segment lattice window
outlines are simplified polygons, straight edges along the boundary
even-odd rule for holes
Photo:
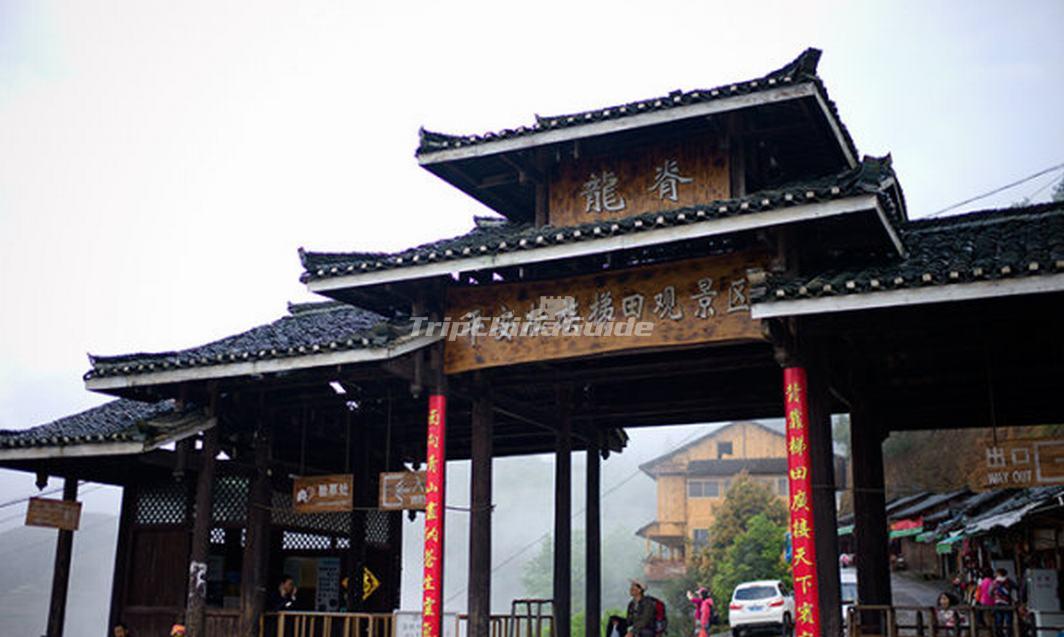
[[[167,482],[149,485],[141,488],[138,495],[135,520],[137,524],[148,525],[179,525],[185,523],[188,512],[188,499],[185,483]]]
[[[328,550],[332,547],[331,537],[324,535],[286,531],[284,531],[282,541],[282,550]]]
[[[367,544],[375,546],[387,546],[389,543],[389,513],[384,511],[373,510],[366,513],[365,522],[365,540]]]
[[[282,527],[307,529],[340,536],[348,536],[350,532],[350,524],[351,514],[347,512],[303,514],[297,514],[292,511],[291,493],[274,492],[272,500],[272,510],[271,520],[273,525]]]
[[[243,525],[246,521],[248,509],[248,496],[249,482],[248,478],[240,476],[222,476],[215,481],[212,491],[212,520],[215,524],[232,525]]]
[[[225,543],[225,529],[215,527],[210,530],[210,544],[218,544],[220,545]]]
[[[337,543],[336,547],[339,549],[350,549],[350,537],[337,537]]]

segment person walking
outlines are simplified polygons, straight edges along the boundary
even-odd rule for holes
[[[1012,629],[1016,584],[1008,577],[1007,570],[998,568],[991,587],[991,600],[994,607],[993,611],[995,634],[999,637],[1010,637]]]
[[[628,637],[654,637],[656,632],[655,625],[655,607],[647,597],[645,587],[638,581],[632,579],[629,592],[631,597],[627,609]]]

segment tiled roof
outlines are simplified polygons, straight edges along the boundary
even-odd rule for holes
[[[144,421],[176,413],[175,401],[171,400],[150,403],[124,399],[116,399],[93,408],[44,424],[24,430],[0,430],[0,448],[11,448],[136,441],[146,439],[150,433]]]
[[[907,253],[907,257],[854,268],[828,270],[816,275],[796,278],[770,277],[765,288],[754,294],[755,301],[764,303],[807,298],[875,293],[884,291],[1036,276],[1064,272],[1064,201],[1045,204],[975,212],[954,216],[904,222],[897,227]]]
[[[289,304],[289,314],[273,322],[203,345],[177,351],[152,353],[139,353],[115,356],[90,356],[91,370],[85,375],[85,379],[104,376],[121,376],[192,367],[203,367],[239,362],[272,359],[337,351],[381,347],[410,332],[408,322],[389,321],[373,312],[341,303],[324,303]]]
[[[904,218],[903,202],[888,194],[896,190],[897,182],[889,155],[881,158],[866,157],[858,166],[840,173],[751,194],[744,197],[717,201],[700,205],[564,227],[536,227],[528,223],[513,222],[500,218],[480,218],[474,229],[466,234],[421,245],[392,254],[363,252],[329,253],[300,250],[300,257],[305,271],[301,279],[305,282],[333,277],[444,262],[517,251],[528,251],[565,243],[588,242],[620,235],[646,232],[665,227],[694,224],[803,204],[833,200],[863,194],[881,194],[886,212],[896,221]]]
[[[711,460],[695,460],[688,463],[687,470],[688,475],[709,476],[729,476],[736,475],[744,471],[751,474],[765,475],[786,474],[787,470],[787,457],[774,457],[772,458],[723,459]]]
[[[537,133],[574,127],[602,121],[619,119],[649,112],[660,111],[788,86],[809,82],[815,85],[835,119],[852,156],[858,156],[854,142],[839,118],[835,105],[829,98],[817,71],[821,51],[810,47],[787,65],[760,78],[720,86],[715,88],[684,91],[680,90],[673,91],[669,95],[587,111],[556,116],[536,116],[535,124],[478,135],[453,135],[421,130],[417,154],[420,155],[531,135]]]

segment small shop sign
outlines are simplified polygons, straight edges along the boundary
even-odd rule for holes
[[[25,525],[59,529],[63,530],[74,531],[79,528],[81,510],[82,506],[80,502],[65,500],[34,497],[29,499]]]
[[[353,511],[353,476],[349,474],[337,474],[335,475],[309,476],[299,477],[294,480],[293,489],[293,512],[302,514],[312,513]]]

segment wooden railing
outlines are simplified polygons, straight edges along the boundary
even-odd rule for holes
[[[871,605],[857,605],[850,608],[846,617],[847,637],[1042,637],[1055,636],[1064,629],[1064,625],[1038,626],[1037,633],[1028,618],[1019,608],[1011,606],[961,606],[955,607],[957,621],[955,626],[946,626],[939,623],[935,607]]]
[[[394,618],[391,613],[363,613],[286,611],[277,613],[265,613],[260,620],[259,637],[393,637]]]

